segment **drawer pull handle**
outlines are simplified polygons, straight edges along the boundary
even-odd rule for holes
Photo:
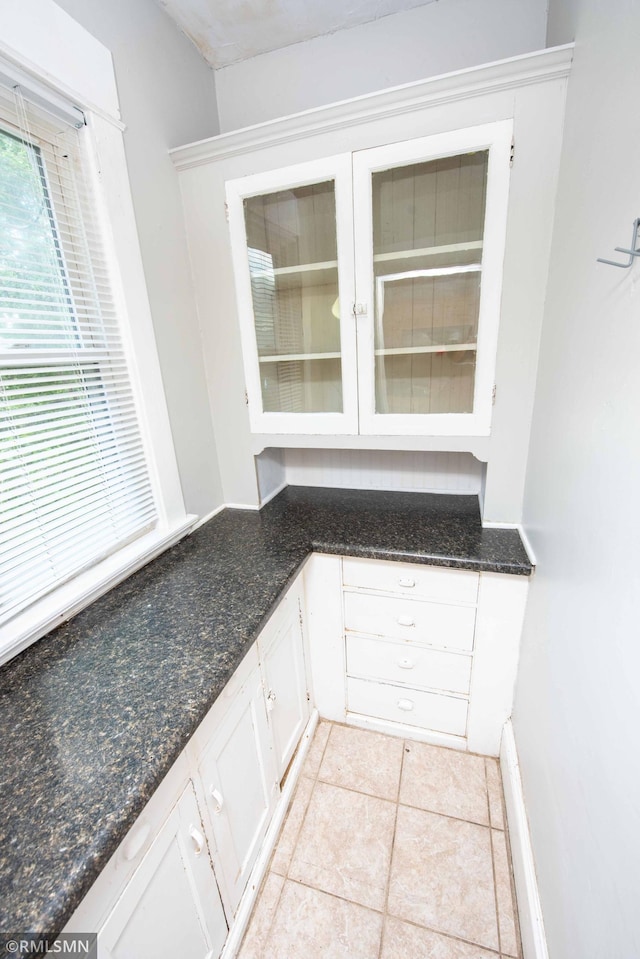
[[[210,788],[210,794],[214,802],[214,810],[216,814],[220,814],[224,805],[224,800],[220,792],[212,785]]]
[[[406,699],[402,699],[398,701],[397,706],[400,709],[404,711],[412,711],[414,706],[413,701]]]
[[[399,616],[397,619],[397,624],[406,627],[415,627],[415,621],[411,617],[407,616]]]
[[[203,834],[194,825],[190,825],[189,830],[189,835],[193,842],[195,855],[197,856],[201,855],[204,847],[205,841]]]
[[[404,669],[413,669],[414,665],[413,661],[407,658],[398,660],[397,664],[399,668]]]
[[[407,577],[403,577],[398,579],[398,584],[400,587],[411,588],[415,587],[415,580]]]

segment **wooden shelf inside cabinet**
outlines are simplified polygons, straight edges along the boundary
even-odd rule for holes
[[[327,285],[335,285],[337,294],[337,261],[325,261],[321,262],[298,264],[297,265],[273,268],[272,273],[277,289],[282,290],[316,287]]]
[[[451,254],[463,252],[481,250],[483,246],[482,240],[415,249],[390,252],[375,253],[373,257],[373,263],[416,258]]]
[[[476,351],[477,347],[476,343],[465,343],[461,344],[433,345],[427,346],[375,349],[375,356],[409,355],[431,353],[459,352],[468,351]]]
[[[336,269],[338,265],[337,261],[325,261],[321,262],[300,264],[284,267],[278,267],[273,269],[274,276],[281,277]]]
[[[259,363],[273,363],[286,362],[309,361],[330,359],[329,360],[341,359],[341,352],[327,352],[321,353],[317,353],[308,353],[288,354],[261,356],[259,358]]]

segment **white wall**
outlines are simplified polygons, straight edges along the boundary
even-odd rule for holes
[[[416,80],[536,50],[545,47],[546,0],[442,0],[353,28],[293,45],[215,71],[221,131],[225,132],[318,106]]]
[[[177,178],[167,150],[175,145],[218,133],[213,74],[190,43],[153,0],[57,0],[60,5],[112,52],[123,120],[126,125],[125,146],[142,256],[171,424],[187,511],[204,516],[222,502],[221,485],[196,313]]]
[[[417,451],[294,449],[283,450],[286,482],[291,485],[307,485],[339,488],[454,493],[478,495],[482,486],[483,465],[469,453]]]
[[[627,272],[595,263],[598,255],[615,259],[614,245],[628,246],[632,220],[640,214],[640,125],[638,121],[640,6],[636,0],[552,0],[550,22],[553,42],[576,36],[575,60],[569,82],[565,135],[525,498],[524,523],[539,563],[531,588],[516,697],[514,721],[551,959],[629,959],[640,955],[640,765],[638,754],[640,649],[638,619],[640,576],[637,551],[640,479],[640,262]]]

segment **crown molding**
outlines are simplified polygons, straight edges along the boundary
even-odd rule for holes
[[[269,121],[172,149],[170,155],[177,170],[185,170],[218,160],[344,128],[455,101],[567,77],[571,66],[574,44],[567,44],[399,86]]]

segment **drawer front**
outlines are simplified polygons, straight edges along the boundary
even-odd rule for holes
[[[475,607],[449,606],[445,604],[409,600],[360,593],[344,592],[346,630],[436,646],[470,651],[473,647],[475,616]]]
[[[471,671],[471,656],[432,650],[412,643],[392,642],[354,635],[348,635],[346,644],[347,656],[347,672],[349,676],[391,683],[400,683],[413,687],[422,687],[465,694],[469,694]]]
[[[464,736],[466,732],[467,711],[468,703],[466,699],[458,699],[447,695],[409,689],[391,685],[358,679],[347,679],[348,710],[367,716],[407,724],[418,727],[460,736]]]
[[[411,597],[432,599],[442,602],[477,603],[479,574],[471,571],[442,568],[423,565],[374,560],[360,559],[344,557],[343,562],[343,583],[347,586],[390,592]]]

